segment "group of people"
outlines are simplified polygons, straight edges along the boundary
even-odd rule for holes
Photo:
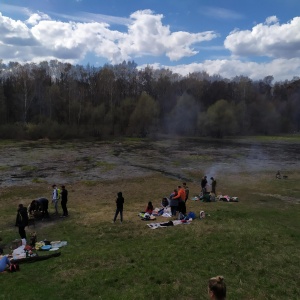
[[[182,185],[177,185],[179,186],[175,189],[173,191],[170,195],[168,201],[169,201],[169,205],[171,209],[171,212],[172,216],[176,216],[177,212],[182,213],[184,216],[186,213],[186,203],[188,199],[189,195],[189,189],[186,183],[184,182],[183,181]]]
[[[48,207],[49,203],[48,198],[42,197],[32,201],[27,209],[23,204],[19,204],[17,212],[16,221],[16,225],[19,229],[19,234],[21,238],[26,240],[26,234],[25,227],[28,226],[29,220],[29,215],[33,215],[36,213],[41,213],[42,218],[49,217]],[[55,184],[51,187],[53,188],[52,195],[52,202],[54,206],[55,212],[58,216],[58,203],[61,199],[61,205],[63,213],[61,217],[68,217],[67,201],[68,203],[68,191],[63,184],[60,191]]]
[[[201,180],[201,189],[202,195],[205,195],[208,191],[208,185],[207,176],[203,176]],[[213,177],[210,178],[211,182],[211,190],[210,192],[214,194],[216,194],[216,187],[217,183],[215,178]]]

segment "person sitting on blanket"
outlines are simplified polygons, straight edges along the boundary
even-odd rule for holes
[[[145,211],[145,213],[149,213],[151,215],[154,209],[154,208],[151,201],[149,201]]]
[[[210,299],[219,300],[225,300],[226,298],[226,285],[224,281],[224,277],[222,276],[215,276],[217,277],[210,278],[208,282],[208,294]]]
[[[5,255],[3,255],[3,250],[4,249],[0,248],[0,273],[5,272],[8,270],[10,265],[11,265],[11,263],[7,256]]]

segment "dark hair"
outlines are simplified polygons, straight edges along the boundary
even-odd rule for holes
[[[149,201],[148,204],[147,208],[152,209],[153,211],[153,206],[151,201]]]
[[[120,197],[122,197],[122,192],[119,192],[116,194]]]
[[[0,249],[0,255],[4,254],[3,253],[3,249],[1,247]]]
[[[65,189],[65,185],[62,185],[61,188],[64,189]]]
[[[216,300],[225,300],[226,298],[226,285],[224,281],[224,277],[222,276],[215,276],[217,277],[210,278],[208,282],[208,287],[210,291],[214,294]]]
[[[214,178],[212,177],[209,179],[214,180]]]

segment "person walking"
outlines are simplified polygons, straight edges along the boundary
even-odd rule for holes
[[[117,217],[120,212],[120,221],[122,224],[123,220],[123,209],[124,199],[122,195],[122,192],[118,192],[116,202],[116,210],[113,222],[115,223]]]
[[[28,226],[28,215],[27,208],[22,205],[24,204],[19,204],[17,212],[16,220],[16,224],[15,225],[19,228],[19,232],[21,239],[25,239],[26,241],[26,234],[25,227]]]
[[[68,217],[68,211],[67,207],[68,197],[68,192],[65,187],[65,185],[62,185],[61,188],[61,205],[63,212],[62,218],[63,217]]]

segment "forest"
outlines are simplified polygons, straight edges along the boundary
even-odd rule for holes
[[[92,137],[102,139],[121,136],[134,137],[154,136],[158,133],[163,134],[181,136],[216,137],[250,135],[272,135],[298,133],[300,129],[300,81],[298,77],[282,82],[275,82],[272,75],[255,81],[245,76],[237,76],[233,78],[223,78],[217,74],[212,76],[205,72],[191,73],[186,76],[179,75],[167,69],[155,69],[149,66],[140,70],[134,60],[115,65],[105,65],[101,67],[74,65],[53,60],[46,62],[21,64],[17,62],[11,62],[6,65],[0,61],[0,138],[5,139],[68,139]]]

